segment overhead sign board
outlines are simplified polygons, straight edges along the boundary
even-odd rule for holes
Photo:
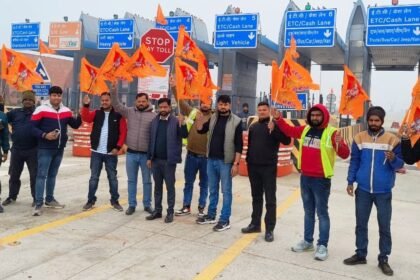
[[[371,47],[376,46],[420,46],[420,5],[412,5],[408,6],[399,6],[377,7],[370,7],[368,10],[368,19],[366,37],[366,45]]]
[[[191,36],[192,26],[192,16],[179,16],[175,17],[166,17],[166,19],[168,23],[167,25],[163,25],[156,22],[155,28],[164,29],[172,36],[175,41],[176,42],[178,38],[178,32],[181,25],[185,26],[185,31],[189,33]]]
[[[114,43],[118,43],[122,49],[132,49],[134,46],[134,19],[114,19],[112,20],[99,20],[98,43],[98,49],[111,49]]]
[[[296,41],[296,45],[299,47],[333,47],[335,38],[336,13],[336,9],[327,9],[323,10],[289,11],[286,13],[284,47],[290,47],[290,43],[292,35]]]
[[[224,49],[247,48],[256,48],[257,46],[259,19],[259,14],[229,14],[227,15],[216,15],[215,23],[214,46],[217,49]]]
[[[49,48],[57,50],[81,50],[81,43],[82,23],[78,21],[78,22],[50,22],[49,38],[48,42]]]
[[[39,50],[40,23],[17,23],[12,25],[11,40],[11,45],[12,49],[26,50]]]

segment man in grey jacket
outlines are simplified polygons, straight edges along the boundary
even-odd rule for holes
[[[128,198],[129,206],[126,211],[126,215],[132,215],[135,211],[137,204],[136,195],[137,197],[137,182],[139,167],[140,167],[142,175],[143,191],[143,202],[144,210],[149,213],[154,213],[151,204],[152,187],[151,178],[151,172],[147,165],[147,155],[149,148],[150,131],[152,121],[156,115],[152,110],[147,93],[140,93],[136,94],[135,107],[126,107],[119,102],[118,95],[114,86],[111,95],[113,108],[128,120],[126,144],[128,148],[126,156],[126,169],[128,181]]]

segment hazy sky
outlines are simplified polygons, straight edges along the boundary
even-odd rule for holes
[[[33,22],[41,22],[41,38],[46,41],[48,37],[49,21],[62,21],[64,16],[68,16],[70,21],[79,19],[81,11],[86,12],[93,16],[104,18],[112,18],[113,14],[119,14],[121,18],[126,11],[138,14],[151,20],[155,17],[157,4],[160,3],[165,14],[178,7],[203,19],[207,26],[210,38],[214,28],[215,14],[223,14],[229,4],[239,7],[246,13],[259,13],[262,33],[272,40],[277,42],[282,17],[289,0],[210,0],[205,1],[199,0],[120,0],[116,1],[102,0],[2,0],[0,12],[0,43],[10,46],[11,23],[24,22],[25,18],[29,18]],[[372,77],[371,98],[374,104],[383,106],[392,116],[394,112],[401,112],[409,106],[411,95],[411,90],[417,78],[417,70],[409,72],[373,72]],[[353,0],[311,0],[310,3],[314,6],[324,6],[328,8],[337,8],[337,30],[341,37],[345,40],[346,29],[353,6]],[[332,87],[335,93],[339,93],[342,81],[342,72],[320,72],[317,67],[313,67],[312,76],[316,82],[322,81],[321,86],[322,92],[327,93]],[[258,76],[257,92],[264,91],[268,92],[269,88],[271,67],[262,66]],[[380,6],[391,4],[391,0],[363,0],[365,6],[376,3]],[[400,0],[400,5],[419,3],[419,0]],[[308,0],[294,0],[297,5],[303,8]],[[213,80],[218,79],[214,74]]]

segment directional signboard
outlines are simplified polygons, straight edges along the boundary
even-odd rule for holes
[[[256,48],[257,44],[259,16],[258,14],[230,14],[228,15],[216,15],[215,31],[214,40],[214,47],[217,49],[248,48]]]
[[[307,110],[308,108],[308,93],[306,92],[300,92],[302,93],[297,93],[299,101],[301,102],[302,106],[302,110]],[[295,107],[291,106],[287,106],[275,103],[275,107],[280,110],[296,110]]]
[[[192,17],[190,16],[180,16],[178,17],[166,17],[166,19],[168,23],[167,25],[162,25],[156,22],[156,23],[155,27],[159,29],[164,29],[169,32],[169,33],[173,38],[176,42],[178,38],[178,31],[181,25],[185,26],[185,31],[191,34],[192,28]]]
[[[372,7],[368,9],[368,19],[366,37],[366,46],[420,46],[420,5],[412,5],[410,6],[400,6],[378,7]]]
[[[50,25],[49,38],[48,42],[49,48],[57,50],[81,50],[81,30],[82,26],[81,22],[51,22]]]
[[[22,50],[26,49],[39,50],[40,23],[18,23],[16,24],[12,24],[11,41],[11,45],[12,49],[18,49]]]
[[[34,84],[32,85],[32,89],[35,93],[37,97],[38,96],[43,97],[48,96],[49,90],[51,88],[51,84]]]
[[[132,49],[134,45],[134,19],[115,19],[113,20],[99,20],[98,45],[98,49],[111,49],[113,44],[117,42],[122,49]]]
[[[50,82],[50,78],[45,66],[44,65],[41,59],[38,59],[37,64],[35,71],[41,76],[44,82]]]
[[[292,35],[295,39],[298,47],[334,47],[335,32],[336,14],[336,9],[330,9],[326,10],[290,11],[286,12],[284,47],[290,47],[290,42]]]

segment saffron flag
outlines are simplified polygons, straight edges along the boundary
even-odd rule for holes
[[[403,120],[402,125],[403,126],[405,125],[409,127],[413,131],[413,135],[410,138],[412,146],[413,145],[417,142],[420,137],[420,77],[419,77],[412,91],[412,102],[409,109],[406,114]]]
[[[290,45],[290,53],[292,57],[292,58],[296,59],[299,58],[300,55],[299,54],[297,51],[297,48],[296,41],[293,36],[292,34]]]
[[[156,22],[162,25],[167,25],[168,23],[164,15],[161,7],[159,3],[158,5],[157,12],[156,19],[155,17]]]
[[[179,59],[180,58],[175,58],[175,73],[176,79],[177,97],[179,100],[186,99],[200,99],[199,95],[203,88],[199,81],[198,74],[197,70],[195,68]]]
[[[146,46],[143,43],[140,48],[133,54],[126,65],[126,71],[132,76],[143,78],[149,76],[155,76],[162,77],[166,76],[166,69],[156,62],[155,58],[151,55]]]
[[[175,56],[183,59],[193,61],[198,63],[204,59],[205,59],[205,55],[204,54],[197,45],[190,37],[186,31],[185,32],[185,28],[182,24],[179,29],[178,38],[177,44],[175,52]]]
[[[102,94],[104,92],[108,92],[109,90],[104,78],[100,73],[100,69],[92,65],[88,62],[86,58],[81,59],[80,80],[80,88],[81,92],[98,95]]]
[[[209,72],[208,64],[207,60],[204,58],[198,65],[198,72],[197,70],[199,83],[202,87],[202,89],[199,93],[199,98],[202,103],[206,104],[210,104],[213,96],[213,90],[218,90],[219,88],[215,85],[211,79],[210,70]]]
[[[118,43],[114,43],[112,47],[102,65],[100,69],[103,76],[104,76],[105,80],[108,80],[115,83],[117,79],[123,80],[132,81],[132,77],[126,70],[126,66],[129,60],[129,56],[120,48]]]
[[[51,49],[41,40],[39,42],[39,52],[42,54],[55,54],[56,52],[55,50]]]
[[[17,59],[17,58],[22,55],[20,54],[15,51],[11,49],[6,48],[4,44],[2,47],[1,56],[1,78],[5,80],[7,80],[11,70],[15,64]]]
[[[369,100],[369,96],[368,96],[363,88],[360,83],[350,69],[344,64],[344,77],[342,89],[341,99],[339,111],[340,114],[351,115],[355,119],[360,118],[364,113],[364,102]]]

